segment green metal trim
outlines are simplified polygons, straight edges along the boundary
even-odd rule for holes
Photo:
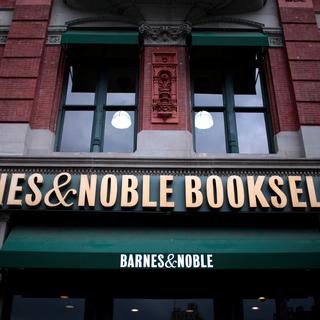
[[[264,34],[256,32],[205,32],[201,33],[193,32],[192,35],[192,45],[197,46],[256,46],[269,47],[268,36]]]
[[[67,31],[62,34],[61,44],[66,44],[138,44],[139,40],[139,36],[138,32],[113,32],[91,31]]]
[[[191,229],[187,230],[175,229],[156,229],[130,228],[114,229],[98,227],[92,228],[50,228],[20,227],[14,229],[9,235],[0,253],[0,266],[12,268],[36,268],[119,269],[120,253],[156,253],[213,254],[214,260],[214,269],[320,269],[320,233],[316,231],[295,231],[229,230]]]

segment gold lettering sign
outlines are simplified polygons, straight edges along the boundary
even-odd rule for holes
[[[137,205],[138,201],[138,193],[137,189],[138,185],[138,180],[136,176],[130,175],[123,175],[122,178],[121,200],[121,207],[133,207]]]
[[[27,206],[31,207],[33,206],[37,206],[41,203],[42,197],[41,191],[39,187],[43,183],[44,179],[42,175],[40,174],[32,174],[28,179],[28,184],[33,194],[26,194],[25,201]]]
[[[173,180],[173,176],[160,176],[160,207],[163,208],[174,208],[175,204],[173,201],[168,201],[168,197],[173,194],[173,189],[168,187],[169,182],[172,182]]]
[[[271,176],[269,179],[269,186],[272,191],[277,195],[275,196],[271,196],[271,203],[273,206],[274,207],[278,209],[285,208],[287,204],[287,198],[285,194],[279,187],[284,185],[284,182],[282,178],[278,176]]]
[[[203,202],[203,196],[201,190],[200,192],[201,186],[201,181],[199,177],[195,176],[186,176],[185,179],[185,198],[186,208],[200,208]]]
[[[143,181],[142,198],[142,207],[145,208],[156,208],[157,206],[157,202],[155,201],[151,201],[150,198],[150,176],[146,175],[144,175],[143,177]]]
[[[25,174],[13,174],[11,178],[11,182],[9,190],[8,198],[7,203],[10,206],[22,206],[22,200],[16,198],[18,193],[22,192],[22,186],[19,185],[20,181],[25,179]]]
[[[276,175],[268,176],[241,176],[237,175],[227,176],[210,175],[201,177],[193,175],[176,177],[171,175],[152,176],[148,175],[137,176],[133,175],[115,175],[109,174],[101,176],[95,174],[74,176],[67,172],[62,172],[54,176],[46,176],[36,173],[28,175],[24,173],[0,173],[0,210],[7,210],[11,207],[24,209],[38,207],[42,209],[49,208],[65,209],[89,208],[102,211],[106,208],[117,210],[124,208],[134,210],[152,209],[159,210],[185,211],[191,209],[198,211],[229,211],[235,209],[243,211],[264,209],[265,211],[298,209],[304,211],[314,208],[320,208],[320,178],[311,176],[293,176],[281,177]]]
[[[218,176],[209,176],[207,180],[206,189],[207,199],[208,203],[211,208],[221,208],[223,205],[224,199],[223,186],[222,179]]]
[[[100,201],[103,207],[112,207],[115,205],[117,198],[117,192],[118,188],[117,183],[117,179],[115,175],[104,175],[101,182],[100,195]]]
[[[244,188],[243,183],[241,177],[237,176],[230,176],[227,181],[227,193],[230,206],[238,209],[243,207],[244,203]]]

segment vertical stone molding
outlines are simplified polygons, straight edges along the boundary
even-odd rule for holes
[[[166,52],[165,49],[160,52],[155,52],[152,56],[152,74],[153,78],[152,87],[152,123],[178,123],[177,110],[178,110],[177,101],[177,75],[176,77],[177,69],[177,54],[174,52]]]

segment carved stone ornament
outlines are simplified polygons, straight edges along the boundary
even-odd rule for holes
[[[142,24],[139,28],[139,33],[143,36],[144,40],[144,44],[162,45],[165,44],[175,44],[175,45],[179,44],[184,45],[186,40],[187,35],[191,33],[191,26],[188,24],[184,24],[176,26],[151,26],[146,24]]]
[[[172,52],[157,52],[153,54],[152,64],[153,74],[152,97],[152,123],[178,123],[177,114],[177,84],[176,80],[177,66],[177,60],[176,53]]]

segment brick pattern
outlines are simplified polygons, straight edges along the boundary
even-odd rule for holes
[[[63,72],[64,66],[60,64],[61,48],[60,46],[48,46],[45,50],[43,57],[43,61],[38,83],[38,87],[33,108],[33,115],[30,122],[31,127],[37,129],[48,128],[54,131],[56,126],[57,112],[58,114],[59,104],[56,100],[56,93],[60,99],[61,85],[63,78]]]
[[[0,3],[0,8],[3,9],[10,9],[14,7],[15,0],[1,0]]]
[[[26,122],[35,123],[30,117],[37,117],[35,111],[39,110],[36,105],[38,92],[41,87],[41,79],[40,75],[44,64],[43,59],[47,34],[48,24],[51,8],[51,0],[16,0],[15,3],[12,23],[9,30],[7,42],[3,50],[3,54],[0,63],[0,112],[1,116],[0,121],[5,122]],[[48,127],[46,122],[46,128]]]
[[[285,46],[287,54],[289,66],[289,77],[291,78],[294,97],[300,125],[320,125],[320,33],[316,23],[315,11],[319,10],[320,1],[316,0],[294,1],[278,0],[279,12],[284,34]]]
[[[297,131],[299,128],[299,123],[291,79],[290,80],[289,68],[286,53],[284,48],[269,48],[267,56],[265,60],[266,64],[265,71],[266,69],[267,86],[269,97],[270,108],[274,133],[275,134],[281,131]]]
[[[320,0],[313,0],[313,2],[314,8],[316,12],[320,12]]]
[[[191,107],[190,103],[189,78],[187,55],[185,47],[161,46],[162,47],[150,46],[145,46],[141,59],[140,82],[140,91],[139,95],[140,99],[139,104],[139,113],[138,130],[191,130]],[[176,55],[177,61],[177,72],[176,76],[177,94],[177,104],[178,108],[177,115],[177,121],[174,123],[167,123],[164,121],[157,123],[152,123],[152,105],[153,101],[152,97],[153,81],[153,58],[156,54],[162,52],[171,53]]]

